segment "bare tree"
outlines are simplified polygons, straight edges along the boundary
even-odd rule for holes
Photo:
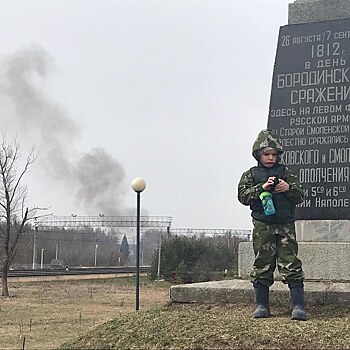
[[[0,234],[0,266],[2,273],[2,296],[9,296],[8,283],[8,272],[12,261],[16,253],[18,243],[28,224],[28,221],[32,219],[39,208],[35,207],[30,209],[26,206],[27,192],[27,186],[21,184],[25,174],[36,159],[38,155],[33,147],[29,151],[26,158],[21,163],[20,144],[16,136],[11,144],[6,141],[6,135],[2,133],[0,153]],[[17,170],[20,166],[21,170]]]

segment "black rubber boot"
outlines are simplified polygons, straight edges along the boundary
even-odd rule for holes
[[[269,300],[269,287],[264,285],[257,282],[258,283],[253,283],[254,291],[255,293],[256,307],[253,313],[253,318],[266,318],[270,317]]]
[[[289,284],[290,292],[292,300],[293,308],[292,312],[291,319],[296,320],[300,320],[305,321],[307,320],[307,316],[304,303],[304,287],[303,283],[298,283],[300,284]]]

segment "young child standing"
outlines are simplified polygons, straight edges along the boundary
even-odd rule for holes
[[[297,256],[298,250],[295,229],[295,206],[303,201],[303,190],[296,175],[280,162],[280,156],[283,152],[283,148],[279,141],[277,136],[272,129],[266,129],[261,131],[253,145],[253,157],[257,160],[258,164],[242,174],[238,187],[238,198],[241,203],[250,207],[253,224],[253,246],[255,257],[251,278],[255,293],[256,307],[252,317],[257,318],[265,318],[270,316],[269,297],[269,288],[274,282],[274,273],[276,264],[284,282],[289,285],[293,306],[292,319],[301,320],[307,319],[304,303],[304,292],[302,264]]]

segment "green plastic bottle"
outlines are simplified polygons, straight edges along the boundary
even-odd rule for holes
[[[275,214],[276,212],[273,201],[271,193],[267,191],[263,191],[259,196],[263,206],[265,215],[269,216]]]

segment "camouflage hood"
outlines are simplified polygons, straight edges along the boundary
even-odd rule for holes
[[[279,155],[283,153],[283,148],[280,142],[276,133],[271,129],[263,129],[258,135],[253,145],[252,154],[255,159],[259,160],[257,154],[258,151],[261,150],[265,148],[272,148],[277,151]]]

